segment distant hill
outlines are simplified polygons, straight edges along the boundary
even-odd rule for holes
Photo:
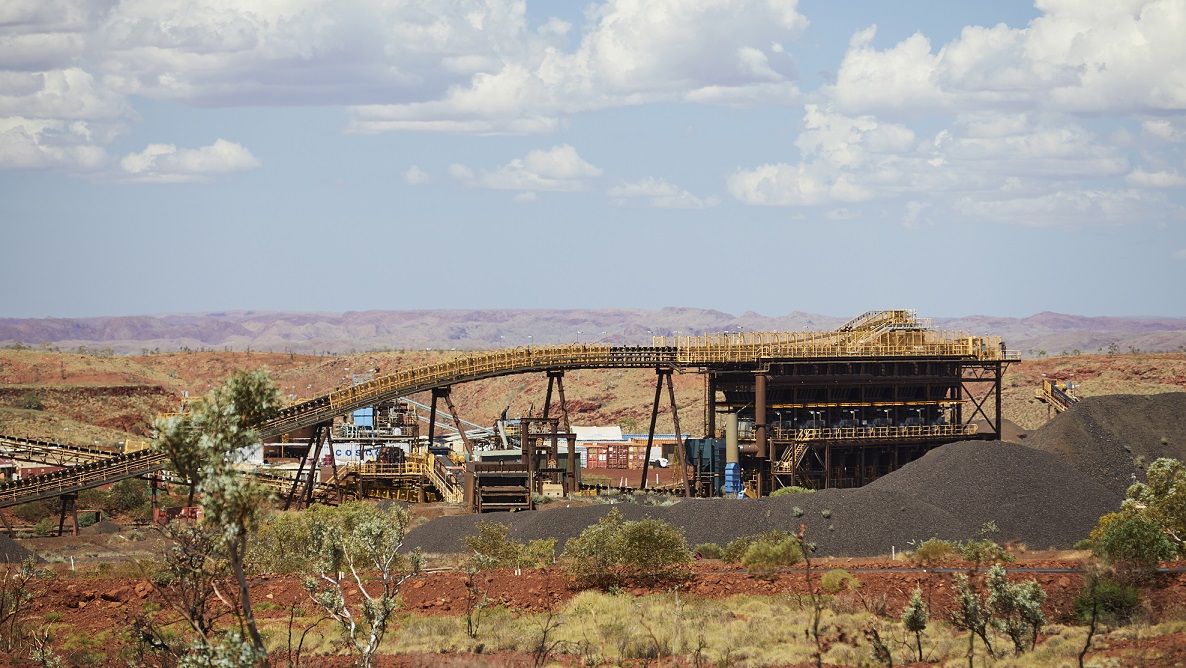
[[[449,349],[466,350],[577,342],[640,345],[649,343],[652,335],[715,333],[725,331],[784,331],[833,329],[848,319],[800,312],[773,317],[750,312],[736,316],[716,310],[671,307],[658,310],[625,309],[372,311],[337,313],[297,313],[250,311],[80,318],[0,319],[0,346],[54,347],[63,350],[107,348],[118,354],[138,354],[149,351],[228,349],[322,354],[383,350]],[[1003,336],[1009,347],[1029,356],[1066,352],[1149,351],[1186,351],[1186,318],[1153,318],[1084,317],[1046,312],[1025,318],[978,316],[932,319],[935,328]]]

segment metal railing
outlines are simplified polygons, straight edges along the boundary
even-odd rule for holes
[[[165,454],[150,450],[142,450],[134,453],[111,456],[104,460],[80,464],[54,472],[7,483],[0,484],[0,508],[73,493],[153,472],[162,468],[169,462]]]
[[[892,426],[870,427],[820,428],[809,428],[790,431],[792,445],[786,449],[781,459],[775,462],[773,468],[776,473],[791,473],[799,464],[812,443],[828,441],[860,441],[950,437],[957,438],[973,436],[978,432],[978,426],[974,423],[963,424]]]
[[[19,460],[55,466],[67,467],[82,463],[105,460],[119,453],[85,446],[79,446],[19,437],[0,435],[0,453]]]
[[[708,367],[720,365],[758,364],[777,359],[874,357],[960,357],[981,360],[1013,359],[1001,348],[1000,337],[976,337],[960,332],[902,329],[883,332],[870,341],[852,341],[852,332],[759,332],[697,336],[655,337],[653,346],[614,346],[602,344],[579,344],[508,349],[473,355],[381,376],[284,409],[260,429],[265,440],[385,400],[448,385],[504,375],[541,370],[597,368],[657,368]],[[895,316],[886,321],[898,326],[901,317]]]

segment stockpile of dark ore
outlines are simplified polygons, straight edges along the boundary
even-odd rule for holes
[[[808,538],[817,544],[820,554],[856,556],[888,554],[932,537],[960,540],[976,537],[981,526],[992,520],[999,528],[996,541],[1017,540],[1034,549],[1067,548],[1088,535],[1100,515],[1115,510],[1114,500],[1105,488],[1051,455],[1013,443],[972,441],[949,444],[863,488],[827,490],[770,499],[690,499],[665,507],[624,503],[613,505],[628,519],[651,517],[667,520],[682,529],[690,546],[709,541],[722,545],[738,537],[776,529],[796,530],[801,523],[808,524]],[[611,506],[595,505],[496,515],[441,517],[409,533],[407,545],[431,552],[460,552],[463,538],[476,532],[480,521],[496,521],[511,524],[511,536],[519,540],[556,537],[559,546],[607,513]]]
[[[1026,445],[996,441],[970,441],[948,444],[862,488],[824,490],[808,494],[754,500],[689,499],[664,508],[627,503],[614,504],[627,519],[661,518],[681,527],[690,546],[709,541],[723,546],[732,539],[773,529],[795,530],[803,522],[821,554],[844,556],[879,555],[908,548],[931,537],[961,540],[976,538],[982,525],[992,520],[1000,531],[990,537],[999,542],[1018,541],[1033,549],[1068,548],[1088,535],[1101,515],[1117,510],[1129,483],[1142,477],[1142,467],[1162,455],[1186,460],[1186,392],[1151,396],[1114,396],[1087,398],[1027,438]],[[480,521],[497,521],[511,525],[511,536],[519,540],[556,537],[559,546],[608,513],[611,505],[580,506],[498,515],[441,517],[413,530],[406,544],[430,552],[461,552],[463,537],[476,533]]]
[[[0,564],[9,563],[19,563],[34,554],[17,543],[4,534],[0,532]]]
[[[108,520],[104,520],[81,529],[79,533],[85,535],[94,535],[117,534],[124,530],[122,526],[114,522]]]
[[[1115,395],[1085,398],[1067,411],[1057,416],[1027,439],[1026,445],[1057,456],[1071,466],[1089,475],[1109,490],[1116,499],[1122,499],[1128,486],[1136,480],[1144,480],[1143,467],[1162,456],[1186,461],[1186,391],[1155,395]]]

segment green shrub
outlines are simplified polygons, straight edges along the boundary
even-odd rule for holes
[[[150,492],[147,480],[131,478],[118,482],[111,487],[109,504],[106,508],[113,514],[131,514],[150,502]]]
[[[1126,624],[1139,603],[1139,591],[1136,586],[1120,583],[1108,577],[1090,575],[1087,584],[1074,599],[1074,607],[1077,618],[1086,624],[1090,621],[1092,614],[1093,598],[1100,619],[1109,624]]]
[[[31,410],[42,410],[44,407],[40,398],[34,393],[30,391],[23,394],[20,401],[21,408]]]
[[[798,486],[788,486],[777,489],[768,496],[772,497],[776,497],[800,494],[810,493],[814,492],[814,490]]]
[[[741,559],[741,565],[752,574],[761,577],[771,578],[778,570],[792,566],[803,560],[802,552],[797,540],[793,537],[787,537],[777,541],[769,538],[760,538],[749,545]]]
[[[653,583],[686,579],[690,574],[689,565],[691,556],[680,530],[667,522],[650,518],[639,521],[624,521],[620,512],[614,508],[595,525],[588,527],[579,537],[567,541],[562,557],[566,562],[565,571],[576,580],[578,586],[606,588],[623,585],[629,581]]]
[[[1016,654],[1020,654],[1035,647],[1039,635],[1046,622],[1046,618],[1040,607],[1046,598],[1046,594],[1037,581],[1033,579],[1015,583],[1009,582],[1004,569],[1000,564],[995,564],[989,571],[987,579],[990,596],[987,603],[995,615],[993,625],[997,630],[1002,631],[1012,640]]]
[[[466,550],[475,567],[479,570],[494,568],[527,568],[550,564],[555,560],[555,547],[556,539],[536,539],[525,545],[509,537],[510,526],[501,523],[484,521],[479,523],[478,534],[466,537],[463,542]]]
[[[923,567],[930,568],[947,561],[954,560],[959,552],[959,545],[951,541],[935,538],[931,538],[920,544],[910,557],[911,562]]]
[[[980,563],[1006,563],[1014,561],[1015,557],[997,543],[987,538],[968,540],[960,547],[960,556],[965,560]]]
[[[48,517],[52,514],[53,510],[50,503],[46,501],[36,501],[15,506],[12,510],[13,514],[24,522],[31,523],[36,523],[40,520]]]
[[[1134,484],[1127,491],[1127,499],[1122,506],[1126,510],[1139,511],[1161,529],[1163,535],[1172,542],[1175,552],[1186,553],[1186,469],[1186,464],[1174,459],[1162,457],[1155,460],[1146,471],[1147,482]]]
[[[635,522],[625,522],[622,527],[623,539],[622,563],[629,576],[656,582],[682,579],[691,575],[688,566],[692,557],[681,531],[673,525],[663,520],[649,518]]]
[[[1160,526],[1138,510],[1126,510],[1119,513],[1113,513],[1103,516],[1091,535],[1094,554],[1106,563],[1118,566],[1138,577],[1149,574],[1156,569],[1160,561],[1173,559],[1177,552],[1176,546],[1163,534]]]
[[[703,543],[696,546],[692,550],[692,552],[698,554],[704,559],[721,559],[724,553],[722,548],[718,545],[714,543]]]
[[[37,522],[34,528],[34,533],[38,536],[47,536],[53,533],[57,528],[57,526],[53,519],[46,517]]]
[[[820,587],[823,592],[829,594],[836,594],[843,590],[853,591],[859,588],[860,584],[852,574],[845,570],[841,569],[834,569],[827,572],[822,576]]]
[[[980,527],[978,538],[967,541],[961,544],[960,551],[961,556],[964,560],[976,563],[1005,563],[1014,561],[1014,557],[988,536],[1000,532],[995,522],[991,520]]]
[[[760,540],[766,540],[773,543],[777,543],[793,536],[790,532],[776,529],[762,534],[740,537],[728,543],[724,549],[721,558],[725,563],[736,564],[741,563],[743,556],[752,544]]]

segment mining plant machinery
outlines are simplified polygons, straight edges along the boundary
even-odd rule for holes
[[[729,333],[697,336],[654,337],[649,347],[588,344],[525,347],[481,353],[374,377],[286,408],[257,428],[266,444],[285,440],[309,464],[288,481],[290,500],[303,485],[305,501],[312,500],[313,470],[322,438],[331,438],[335,418],[421,392],[433,392],[433,411],[428,426],[429,442],[433,441],[436,399],[443,398],[456,418],[448,393],[455,384],[513,374],[547,373],[550,383],[543,416],[547,418],[552,386],[569,369],[653,368],[658,375],[652,418],[652,436],[665,378],[674,416],[675,400],[669,379],[672,373],[702,373],[706,391],[705,442],[685,453],[686,492],[720,493],[723,481],[716,455],[722,431],[717,424],[718,412],[736,415],[739,426],[738,464],[745,487],[760,495],[787,484],[823,487],[862,485],[943,443],[964,438],[999,438],[1001,423],[1001,377],[1006,364],[1020,357],[995,337],[935,330],[911,310],[869,311],[831,331]],[[468,492],[447,460],[430,450],[410,453],[400,462],[378,462],[335,473],[327,479],[341,497],[344,488],[363,495],[375,492],[364,481],[394,475],[413,480],[417,498],[461,499]],[[489,487],[517,488],[508,496],[524,499],[549,475],[575,490],[571,452],[564,467],[531,459],[535,454],[525,447],[522,462],[500,464],[496,470],[474,472],[514,481]],[[72,489],[108,483],[118,476],[139,475],[164,465],[151,451],[124,461],[137,464],[134,472],[115,460],[100,463],[101,474],[73,480]],[[8,503],[32,500],[13,488]],[[565,410],[561,383],[560,410]]]

